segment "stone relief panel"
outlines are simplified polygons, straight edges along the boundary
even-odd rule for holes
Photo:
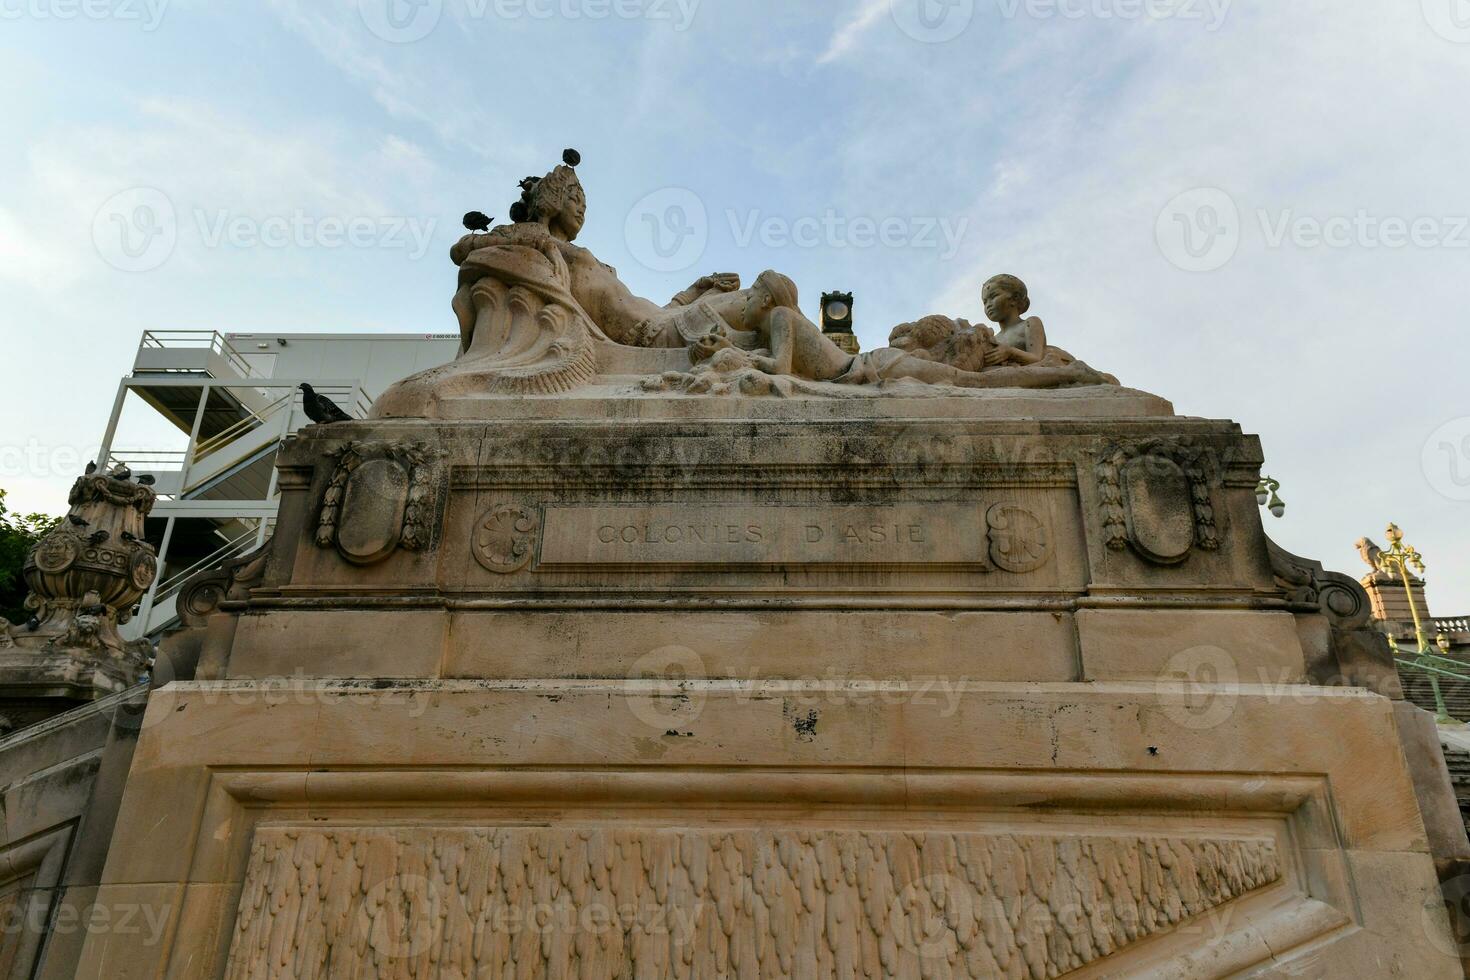
[[[1196,547],[1205,551],[1218,551],[1219,540],[1214,507],[1204,464],[1204,451],[1185,438],[1150,440],[1105,448],[1096,465],[1103,520],[1104,540],[1109,549],[1120,552],[1131,546],[1138,555],[1155,564],[1171,565],[1183,562]]]
[[[1283,879],[1283,861],[1273,838],[1199,838],[1135,835],[1077,836],[927,831],[525,827],[274,827],[256,830],[225,976],[231,980],[275,978],[533,976],[597,978],[917,976],[1055,978],[1093,964],[1137,942]]]
[[[333,547],[349,562],[364,565],[379,562],[399,548],[411,551],[425,550],[433,541],[437,519],[437,482],[434,463],[443,454],[424,443],[348,442],[330,453],[336,464],[319,508],[315,540],[321,548]]]

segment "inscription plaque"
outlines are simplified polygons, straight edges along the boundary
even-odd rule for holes
[[[989,567],[983,507],[976,505],[766,507],[680,504],[627,507],[591,506],[555,506],[546,508],[540,566],[624,564],[645,565],[889,565],[930,564]]]

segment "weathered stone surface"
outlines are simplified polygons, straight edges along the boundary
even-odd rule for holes
[[[1056,836],[923,831],[786,831],[757,828],[710,829],[366,828],[260,827],[255,835],[226,977],[235,980],[401,975],[423,978],[526,975],[612,980],[628,976],[844,977],[921,975],[944,965],[949,976],[1057,978],[1282,879],[1275,838],[1175,838],[1160,836]]]

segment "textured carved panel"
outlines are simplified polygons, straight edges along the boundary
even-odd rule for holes
[[[1154,836],[1048,836],[949,832],[546,828],[276,828],[256,831],[226,975],[231,980],[275,978],[626,978],[1002,977],[1029,980],[1058,977],[1281,878],[1281,862],[1272,839],[1194,839]]]

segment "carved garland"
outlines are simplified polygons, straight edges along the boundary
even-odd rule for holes
[[[369,458],[392,458],[409,472],[409,483],[399,546],[409,551],[417,551],[427,547],[431,540],[434,497],[431,463],[443,454],[426,443],[403,444],[348,441],[326,455],[336,461],[331,479],[324,493],[314,542],[320,547],[326,548],[335,546],[343,501],[348,480],[355,469]]]
[[[1120,551],[1127,547],[1129,536],[1121,482],[1121,469],[1132,459],[1149,456],[1160,456],[1173,461],[1183,470],[1189,485],[1195,531],[1195,543],[1204,550],[1215,551],[1219,549],[1219,539],[1203,461],[1206,451],[1193,445],[1189,438],[1174,439],[1154,439],[1106,449],[1096,466],[1104,525],[1104,540],[1109,550]]]

